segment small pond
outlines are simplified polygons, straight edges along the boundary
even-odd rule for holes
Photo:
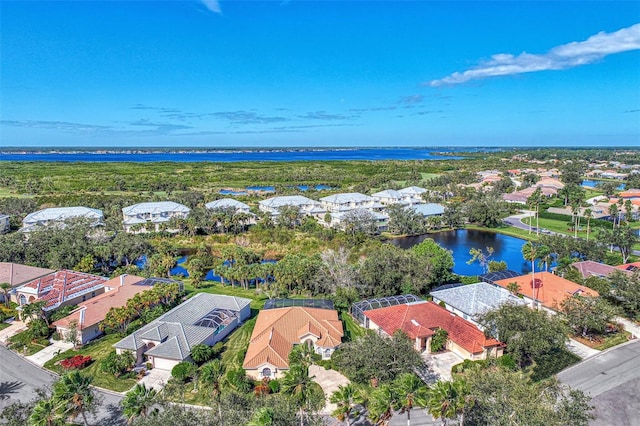
[[[485,273],[479,263],[467,264],[471,257],[469,251],[473,248],[480,248],[484,250],[488,247],[494,248],[493,260],[506,262],[509,269],[525,274],[531,272],[530,262],[524,260],[522,253],[522,246],[527,242],[522,239],[506,235],[477,230],[462,230],[447,231],[431,234],[393,239],[391,243],[401,248],[409,248],[423,241],[427,238],[431,238],[443,247],[451,251],[455,262],[453,270],[458,275],[479,275]]]

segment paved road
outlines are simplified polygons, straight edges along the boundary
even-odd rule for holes
[[[38,388],[48,387],[56,380],[57,376],[38,367],[1,345],[0,346],[0,410],[16,401],[25,402],[31,401],[37,396],[35,392]],[[119,401],[123,396],[102,391],[96,390],[97,396],[101,399],[102,403],[95,417],[89,415],[90,423],[108,426],[120,426],[126,423],[122,417],[119,407]]]
[[[594,405],[596,418],[591,424],[599,426],[620,425],[640,425],[640,338],[630,342],[605,351],[569,368],[558,374],[559,380],[567,385],[581,390],[592,397],[591,405]]]

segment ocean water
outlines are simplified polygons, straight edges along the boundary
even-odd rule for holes
[[[55,162],[193,162],[239,162],[246,161],[257,162],[264,161],[271,162],[302,161],[391,160],[452,160],[462,158],[454,156],[441,155],[437,153],[449,152],[476,151],[478,149],[424,148],[367,148],[337,149],[279,149],[257,150],[181,151],[177,149],[173,151],[141,151],[137,150],[127,151],[120,150],[90,151],[62,151],[56,152],[50,151],[42,152],[26,151],[22,152],[12,151],[0,152],[0,161],[32,161]]]

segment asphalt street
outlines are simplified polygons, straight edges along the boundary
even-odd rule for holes
[[[569,368],[558,374],[558,379],[565,384],[583,391],[592,398],[591,404],[595,407],[596,418],[591,424],[601,426],[615,425],[636,426],[640,425],[640,340],[636,340],[630,342],[605,351]]]
[[[49,387],[58,377],[38,367],[4,347],[0,344],[0,410],[15,402],[27,402],[37,398],[36,389]],[[118,426],[126,423],[122,417],[119,405],[122,395],[106,392],[96,389],[96,394],[101,401],[101,405],[95,416],[88,415],[90,422],[106,426]]]

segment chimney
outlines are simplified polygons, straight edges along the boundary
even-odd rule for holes
[[[14,276],[14,264],[12,261],[10,264],[10,274],[9,283],[12,287],[13,286]]]
[[[120,286],[123,286],[125,283],[125,278],[127,275],[128,274],[124,274],[120,275]]]

